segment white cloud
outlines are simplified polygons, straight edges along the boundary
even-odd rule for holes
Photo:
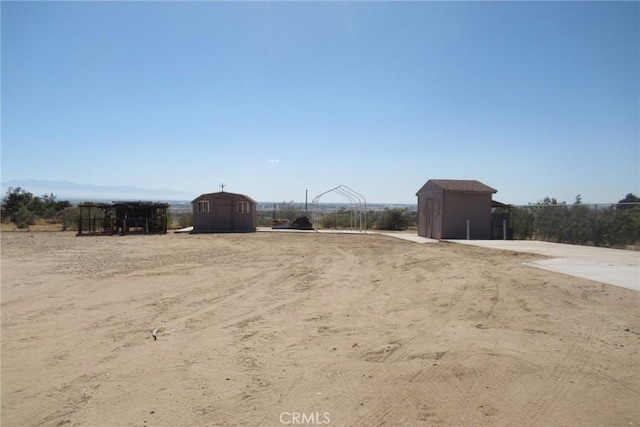
[[[278,159],[274,159],[272,160],[268,160],[268,163],[278,163],[281,161]]]

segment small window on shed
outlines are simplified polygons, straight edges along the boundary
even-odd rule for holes
[[[237,204],[237,213],[240,214],[245,214],[249,213],[249,203],[245,201],[238,201]]]
[[[197,209],[197,213],[207,213],[210,211],[209,208],[209,202],[208,200],[204,200],[202,201],[198,201]]]

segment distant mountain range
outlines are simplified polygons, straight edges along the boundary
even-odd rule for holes
[[[19,187],[30,192],[35,196],[41,196],[45,194],[53,193],[59,200],[80,201],[103,201],[126,200],[171,201],[190,201],[199,195],[186,192],[163,188],[151,189],[127,186],[105,186],[90,184],[80,184],[67,181],[37,180],[29,179],[2,181],[0,185],[3,198],[10,187],[15,188]]]
[[[184,205],[190,206],[190,202],[200,195],[187,192],[163,188],[152,189],[126,186],[105,186],[90,184],[80,184],[67,181],[39,180],[31,179],[0,181],[0,187],[3,199],[9,188],[21,188],[30,192],[35,196],[41,196],[52,193],[60,200],[66,200],[75,204],[87,201],[103,202],[140,200],[149,201],[167,202],[177,206]],[[405,207],[411,210],[416,210],[416,204],[368,204],[368,209],[379,210],[389,207]],[[352,204],[344,202],[342,203],[321,203],[323,209],[335,210],[342,207],[349,208]],[[258,201],[258,210],[270,210],[281,203]],[[292,203],[297,208],[301,210],[305,209],[305,203]]]

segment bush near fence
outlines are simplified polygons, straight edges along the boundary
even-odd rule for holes
[[[2,201],[2,222],[7,221],[15,223],[18,228],[26,228],[30,225],[34,225],[39,221],[44,221],[53,223],[58,221],[58,216],[64,211],[72,207],[72,204],[68,201],[59,201],[53,193],[36,196],[26,190],[19,187],[16,188],[10,187]]]
[[[540,202],[526,206],[511,206],[513,234],[515,239],[533,239],[562,243],[616,247],[623,247],[640,245],[640,203],[594,204],[584,204],[577,198],[577,203],[569,205],[563,202],[559,203],[554,199],[546,199]]]
[[[405,230],[411,228],[415,228],[417,223],[417,213],[403,208],[386,208],[380,211],[369,210],[366,214],[363,212],[356,212],[352,210],[342,208],[334,212],[323,213],[320,219],[319,226],[325,229],[357,229],[361,224],[364,229],[366,221],[366,229],[391,230]]]

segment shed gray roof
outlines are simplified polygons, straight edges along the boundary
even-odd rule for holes
[[[442,179],[433,179],[435,180],[430,180],[425,183],[416,194],[419,194],[425,191],[428,184],[430,183],[434,184],[447,191],[462,192],[473,192],[492,193],[496,193],[497,190],[482,183],[476,180],[464,180]]]
[[[227,192],[225,191],[219,191],[221,192],[206,193],[202,194],[195,199],[190,203],[193,203],[200,199],[204,196],[212,196],[216,197],[218,196],[222,196],[222,197],[230,195],[231,196],[239,196],[245,198],[249,201],[253,203],[257,203],[255,200],[250,197],[243,194]]]

